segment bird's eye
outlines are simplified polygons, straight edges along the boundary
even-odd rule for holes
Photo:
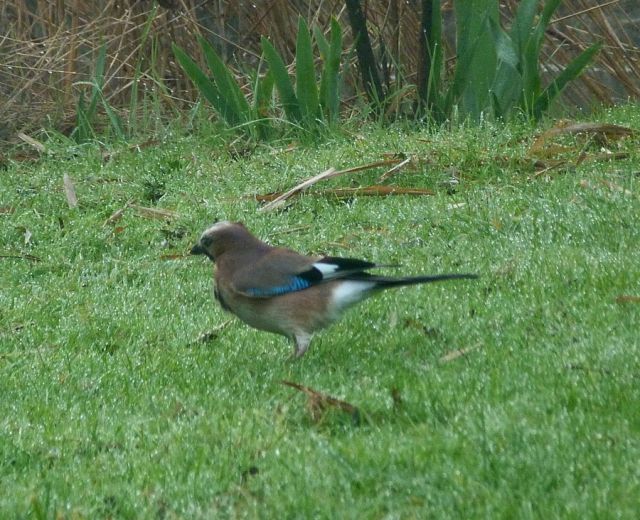
[[[210,236],[203,236],[200,241],[201,243],[204,247],[208,247],[212,245],[213,241],[213,238]]]

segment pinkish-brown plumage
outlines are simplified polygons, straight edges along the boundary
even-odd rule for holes
[[[243,224],[224,221],[215,224],[203,232],[199,241],[191,250],[192,254],[205,254],[216,264],[215,281],[215,295],[223,308],[229,311],[254,328],[283,335],[291,339],[295,345],[295,357],[305,354],[314,333],[339,319],[345,309],[385,288],[459,278],[474,278],[476,275],[454,274],[400,278],[393,278],[370,275],[366,270],[380,266],[369,262],[346,258],[305,256],[285,248],[275,248],[254,237]]]

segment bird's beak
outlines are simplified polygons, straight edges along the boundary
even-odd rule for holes
[[[190,251],[191,256],[192,255],[199,255],[206,254],[206,250],[202,247],[200,243],[198,243],[192,247]]]

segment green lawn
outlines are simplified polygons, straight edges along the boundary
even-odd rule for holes
[[[53,146],[53,156],[37,163],[19,162],[0,172],[0,518],[558,518],[637,518],[640,500],[640,156],[637,137],[605,145],[570,137],[559,140],[595,156],[603,147],[630,153],[626,160],[574,162],[538,177],[527,152],[537,131],[526,126],[486,127],[433,133],[371,127],[289,151],[286,143],[246,150],[210,135],[188,137],[164,136],[163,144],[140,151],[116,147],[106,159],[98,148]],[[262,239],[309,253],[328,253],[402,265],[401,273],[478,272],[482,278],[396,290],[363,303],[315,339],[304,359],[287,362],[292,347],[283,338],[251,329],[225,315],[211,297],[211,263],[186,254],[204,228],[219,219],[241,220]],[[347,175],[315,186],[283,211],[263,213],[250,195],[286,189],[330,167],[345,168],[381,159],[387,153],[405,153],[423,159],[416,168],[399,172],[387,183],[433,189],[435,196],[358,197],[347,200],[313,194],[322,188],[374,184],[385,168]],[[312,419],[305,396],[280,382],[295,381],[359,407],[361,421],[333,408]],[[640,108],[629,106],[602,114],[595,119],[640,128]],[[104,222],[127,202],[176,212],[175,218],[157,220],[129,207],[115,222]],[[79,206],[69,209],[61,182],[66,172],[74,180]],[[452,191],[449,180],[454,172],[460,181]],[[208,342],[198,339],[214,330]]]

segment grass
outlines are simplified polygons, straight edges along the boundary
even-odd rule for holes
[[[214,135],[187,137],[167,136],[162,145],[140,151],[116,149],[108,161],[92,146],[56,150],[56,156],[37,163],[16,163],[0,174],[0,254],[37,256],[0,259],[0,516],[4,518],[201,518],[223,517],[420,518],[635,518],[640,507],[640,334],[640,303],[618,296],[640,296],[640,214],[637,140],[619,145],[631,155],[625,161],[585,163],[536,178],[525,154],[534,132],[525,126],[485,127],[435,133],[373,127],[290,152],[265,146],[242,158]],[[482,279],[391,291],[363,304],[317,338],[302,361],[287,363],[291,348],[283,338],[252,330],[234,320],[207,343],[197,339],[229,319],[211,299],[211,264],[186,253],[204,227],[221,218],[244,221],[259,237],[303,251],[355,256],[402,265],[402,273],[478,272]],[[397,173],[393,183],[432,188],[436,196],[336,199],[305,194],[286,211],[262,214],[248,194],[280,190],[329,167],[348,167],[378,159],[386,152],[414,153],[428,160],[416,171]],[[303,395],[279,383],[286,378],[358,405],[364,419],[358,424],[340,411],[330,410],[318,421],[311,420]],[[129,200],[178,212],[174,220],[148,219],[129,208],[114,225],[103,222]],[[599,119],[640,128],[640,109],[631,105],[599,115]],[[64,172],[75,180],[79,208],[69,209],[61,186]],[[330,181],[332,185],[371,184],[381,170]],[[461,181],[453,194],[444,185],[454,169]],[[447,353],[472,348],[466,355],[445,362]]]

